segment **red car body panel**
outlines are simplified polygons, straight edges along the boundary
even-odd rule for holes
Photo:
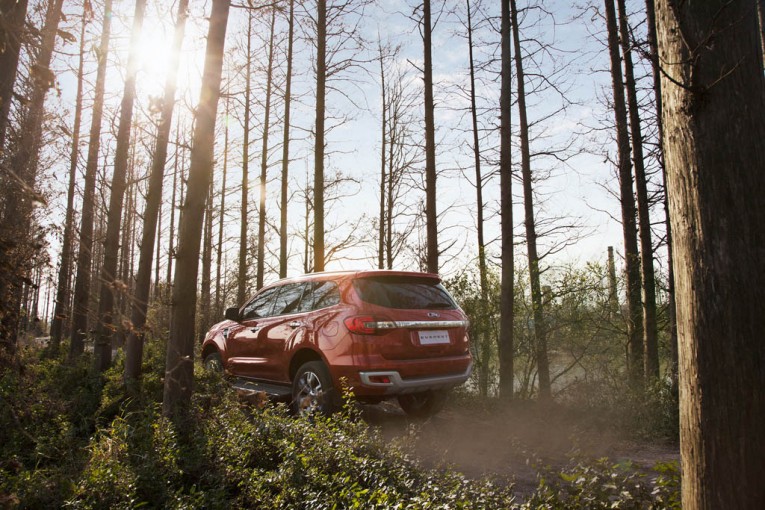
[[[441,282],[435,274],[392,271],[355,271],[351,272],[317,273],[279,281],[262,289],[254,299],[273,287],[302,282],[333,282],[337,285],[340,298],[338,303],[319,309],[264,318],[246,319],[239,322],[227,320],[212,326],[203,343],[202,358],[213,352],[219,352],[226,372],[234,376],[284,385],[290,384],[300,359],[321,359],[329,368],[335,387],[350,386],[357,397],[381,397],[435,388],[448,388],[464,382],[469,376],[472,366],[467,329],[467,318],[461,309],[399,309],[376,305],[362,300],[353,283],[359,279],[376,278],[395,278],[413,282]],[[369,317],[386,324],[388,328],[372,334],[352,333],[344,321],[350,317]],[[438,336],[438,343],[421,342],[420,331],[432,331]],[[389,384],[375,381],[375,373],[392,373],[393,379]],[[442,331],[448,332],[448,343],[443,335]]]

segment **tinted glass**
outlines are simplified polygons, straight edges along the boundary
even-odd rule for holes
[[[332,306],[340,302],[339,291],[336,282],[327,281],[309,282],[309,289],[305,296],[301,302],[297,311],[304,312]]]
[[[306,284],[302,283],[293,283],[280,286],[281,291],[274,301],[274,306],[271,315],[283,315],[297,312]]]
[[[397,309],[455,309],[457,306],[444,288],[438,281],[419,278],[391,277],[374,277],[357,279],[353,283],[355,289],[362,300],[371,304]]]
[[[244,308],[242,312],[242,319],[248,319],[266,317],[270,316],[273,306],[275,298],[280,289],[279,287],[275,287],[266,290],[259,294],[249,303]]]

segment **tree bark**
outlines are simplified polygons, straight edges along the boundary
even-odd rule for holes
[[[625,86],[632,143],[632,155],[634,167],[635,185],[639,226],[640,265],[642,277],[642,318],[644,377],[648,380],[656,380],[659,376],[659,363],[656,316],[656,299],[654,259],[646,175],[645,170],[641,123],[631,50],[630,33],[625,0],[618,0],[619,29],[625,74]]]
[[[140,378],[144,338],[144,330],[150,290],[154,248],[154,244],[162,199],[162,191],[176,94],[178,69],[187,16],[188,0],[179,0],[171,60],[166,78],[160,119],[157,131],[157,139],[151,167],[145,207],[138,272],[136,279],[136,285],[131,308],[131,327],[127,340],[124,378],[126,386],[133,389]]]
[[[437,175],[436,170],[434,108],[431,44],[432,25],[431,20],[431,5],[430,0],[423,0],[423,35],[424,57],[423,69],[424,79],[425,140],[426,172],[425,180],[426,196],[427,267],[427,272],[438,273],[439,269],[439,258],[436,189],[436,183]]]
[[[266,83],[266,96],[265,101],[261,161],[260,187],[259,192],[258,242],[257,263],[256,286],[258,290],[262,287],[264,282],[265,262],[266,198],[266,192],[268,161],[268,140],[270,125],[270,118],[274,51],[274,32],[276,20],[276,9],[272,8],[271,20],[268,51],[268,59]]]
[[[632,385],[642,384],[643,364],[641,292],[640,270],[636,230],[635,206],[630,157],[630,145],[620,57],[618,29],[613,0],[605,0],[605,7],[612,80],[614,109],[618,155],[618,173],[620,184],[620,198],[624,244],[628,318],[627,322],[628,334],[628,377]]]
[[[316,99],[315,141],[314,154],[315,158],[314,165],[314,200],[313,204],[314,220],[313,244],[314,258],[314,264],[313,271],[318,272],[324,271],[325,260],[324,203],[324,163],[325,141],[325,121],[326,77],[327,71],[326,67],[327,9],[326,0],[317,0],[317,5],[316,78],[317,82]]]
[[[386,145],[387,139],[386,135],[387,125],[387,120],[386,115],[387,111],[386,92],[384,54],[382,43],[378,40],[378,47],[380,68],[381,90],[381,151],[380,156],[381,160],[380,181],[379,212],[378,237],[378,269],[384,269],[385,265],[385,248],[386,220],[385,216],[386,210],[386,168],[387,164],[386,153],[387,149]]]
[[[251,85],[252,34],[252,11],[248,9],[247,46],[247,59],[245,73],[245,96],[244,101],[245,105],[243,135],[243,151],[241,197],[240,235],[237,300],[237,305],[243,305],[247,295],[247,254],[248,242],[247,238],[248,224],[249,174],[249,145],[250,123]]]
[[[4,21],[0,29],[0,155],[5,147],[5,136],[8,118],[10,110],[13,89],[15,82],[24,32],[24,24],[29,0],[0,0],[0,13]]]
[[[501,275],[499,360],[500,384],[500,397],[509,400],[513,398],[514,388],[514,272],[513,221],[512,202],[512,159],[511,136],[511,108],[512,104],[511,89],[512,85],[511,68],[511,24],[509,2],[503,1],[501,9],[501,85],[500,108],[500,189],[502,264]]]
[[[291,105],[291,93],[294,37],[294,0],[290,0],[289,9],[287,63],[284,98],[284,127],[282,151],[281,199],[280,222],[280,253],[279,274],[280,278],[286,278],[287,274],[288,250],[287,235],[289,172],[290,119]]]
[[[16,175],[11,185],[2,190],[5,196],[1,203],[5,206],[0,218],[0,245],[16,244],[9,254],[10,264],[13,270],[0,275],[0,299],[6,302],[0,304],[0,342],[11,351],[15,351],[21,308],[21,280],[30,269],[29,262],[36,248],[25,239],[32,228],[32,217],[38,177],[39,152],[42,144],[45,99],[48,91],[55,83],[55,77],[50,67],[62,12],[63,0],[52,0],[47,5],[44,26],[41,33],[41,42],[31,68],[31,91],[28,106],[24,112],[19,131],[21,137],[9,158],[11,171]],[[20,238],[25,241],[16,242]]]
[[[515,59],[520,136],[521,140],[521,164],[524,201],[524,218],[527,246],[527,252],[534,324],[535,351],[539,384],[539,396],[541,400],[551,400],[551,387],[547,346],[547,335],[540,279],[540,263],[537,247],[537,238],[533,199],[531,161],[528,122],[527,117],[523,62],[521,52],[519,28],[517,18],[517,8],[515,0],[510,0],[511,18],[515,51]]]
[[[765,66],[765,0],[758,0],[757,8],[758,12],[759,25],[760,35],[760,47],[762,54],[764,68]]]
[[[88,319],[93,244],[94,216],[96,201],[95,193],[99,154],[107,60],[109,48],[112,14],[112,0],[106,0],[101,36],[98,52],[98,63],[92,111],[82,204],[81,208],[80,237],[77,262],[77,268],[72,305],[72,319],[69,357],[72,359],[82,354],[88,329]]]
[[[680,359],[680,430],[683,479],[682,502],[684,509],[765,508],[765,433],[765,398],[761,395],[765,382],[765,315],[761,304],[765,301],[765,273],[761,264],[765,256],[765,143],[765,95],[755,3],[747,0],[685,2],[658,0],[656,6],[665,142],[665,154],[674,248]]]
[[[179,157],[183,158],[183,150],[180,146],[180,135],[181,127],[179,121],[176,125],[176,131],[173,172],[173,183],[170,207],[170,220],[168,244],[168,257],[166,279],[166,285],[168,293],[170,293],[173,264],[175,256],[174,246],[175,240],[175,212],[178,207],[176,203],[178,185],[183,186],[183,168],[185,164],[185,159],[180,163],[181,175],[180,183],[178,183]]]
[[[225,213],[226,182],[227,178],[228,164],[229,132],[228,124],[229,112],[229,100],[226,96],[226,122],[224,126],[224,147],[221,192],[217,246],[216,275],[216,288],[215,309],[218,316],[223,316],[222,274],[223,258],[223,237]]]
[[[181,422],[189,410],[193,385],[194,332],[197,280],[203,215],[213,164],[215,122],[219,97],[226,31],[231,0],[213,0],[207,42],[206,55],[199,104],[197,109],[192,148],[188,187],[184,207],[185,212],[180,219],[178,253],[174,276],[170,336],[167,347],[165,379],[163,397],[163,414]]]
[[[96,369],[104,372],[111,364],[111,345],[115,327],[113,318],[115,293],[122,292],[120,284],[115,284],[119,247],[120,223],[126,184],[126,178],[135,93],[135,84],[138,67],[137,45],[140,40],[146,4],[146,0],[136,0],[131,37],[131,48],[128,59],[126,78],[123,91],[116,144],[114,164],[108,212],[106,235],[104,243],[104,261],[100,275],[100,293],[97,330],[94,351]]]
[[[212,227],[213,219],[213,193],[212,195],[213,185],[212,173],[211,171],[208,195],[205,207],[205,212],[203,232],[202,259],[200,294],[200,326],[198,333],[201,342],[210,325],[211,286],[212,254],[212,239],[213,231]]]
[[[54,353],[58,353],[63,333],[65,322],[68,317],[67,308],[69,298],[68,294],[72,257],[74,222],[74,199],[76,191],[77,169],[79,158],[79,149],[82,112],[83,84],[83,77],[85,46],[85,33],[91,11],[86,6],[83,10],[81,25],[78,68],[77,75],[77,86],[75,100],[75,110],[74,123],[72,129],[72,147],[70,155],[69,181],[68,183],[67,200],[60,266],[56,290],[54,312],[51,328],[51,348]]]
[[[667,298],[670,357],[670,364],[668,371],[673,394],[677,396],[678,382],[678,356],[677,333],[674,267],[674,261],[672,245],[672,232],[669,211],[668,194],[666,186],[667,181],[666,168],[664,161],[664,134],[662,118],[661,79],[661,71],[659,65],[656,31],[656,22],[654,0],[646,0],[647,36],[650,51],[653,79],[653,86],[657,115],[657,130],[659,146],[659,163],[661,168],[664,188],[664,206],[666,230],[668,281]]]

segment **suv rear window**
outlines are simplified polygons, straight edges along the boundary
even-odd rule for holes
[[[444,288],[438,281],[421,278],[383,276],[385,277],[372,277],[355,279],[353,283],[354,288],[362,301],[379,306],[397,309],[454,309],[458,307]]]

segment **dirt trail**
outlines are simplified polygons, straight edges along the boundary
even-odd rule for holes
[[[534,405],[520,404],[508,408],[486,409],[475,409],[451,406],[429,420],[415,425],[419,430],[414,454],[430,465],[446,464],[469,477],[491,476],[511,480],[519,495],[528,494],[536,487],[538,470],[547,467],[559,470],[570,464],[572,457],[588,459],[608,458],[615,464],[631,463],[639,469],[649,472],[656,463],[680,460],[677,445],[629,440],[604,427],[575,418],[556,408],[543,409]],[[370,424],[381,427],[383,435],[389,439],[405,435],[412,423],[394,402],[379,405],[364,407],[364,417]]]

